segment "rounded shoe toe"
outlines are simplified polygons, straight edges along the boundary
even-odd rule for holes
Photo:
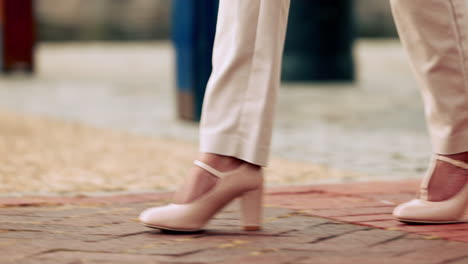
[[[393,216],[398,219],[405,219],[410,220],[416,218],[417,220],[418,212],[417,214],[418,209],[418,205],[419,203],[417,199],[415,199],[408,202],[398,205],[393,211]]]
[[[139,221],[145,224],[150,224],[155,221],[153,219],[159,215],[160,215],[160,208],[156,207],[152,207],[154,208],[149,208],[140,213],[139,217]]]
[[[459,210],[451,205],[443,202],[432,202],[418,199],[414,199],[406,203],[404,203],[396,207],[393,212],[394,217],[401,221],[405,222],[428,223],[447,223],[458,222],[460,217],[460,210]]]

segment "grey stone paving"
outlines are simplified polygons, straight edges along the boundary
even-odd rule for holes
[[[327,165],[331,167],[360,173],[362,179],[395,179],[421,176],[430,155],[430,147],[425,127],[421,102],[418,91],[400,44],[396,40],[358,41],[356,52],[359,81],[351,85],[329,84],[283,84],[280,93],[277,119],[273,145],[273,155],[291,159]],[[197,124],[175,120],[173,72],[173,50],[168,42],[147,43],[107,44],[100,43],[84,44],[40,44],[37,54],[39,73],[32,78],[21,76],[0,77],[0,108],[35,115],[45,115],[67,120],[74,120],[101,127],[106,127],[165,138],[173,138],[197,142]]]

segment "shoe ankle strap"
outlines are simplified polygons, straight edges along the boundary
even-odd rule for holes
[[[453,159],[445,156],[437,155],[436,154],[436,159],[439,160],[446,162],[452,165],[463,169],[468,170],[468,163],[458,160]]]
[[[219,178],[223,178],[225,175],[225,173],[217,170],[217,169],[214,168],[205,163],[198,160],[194,160],[194,164],[197,166],[202,168],[215,176]]]

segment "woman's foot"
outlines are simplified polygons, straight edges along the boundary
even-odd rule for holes
[[[431,177],[428,187],[428,201],[438,202],[447,200],[451,198],[459,192],[465,185],[468,181],[468,170],[464,169],[442,160],[436,160],[435,168]],[[468,151],[463,153],[456,154],[450,155],[440,155],[442,156],[467,163],[468,163]]]
[[[468,152],[452,155],[434,155],[434,159],[432,165],[422,183],[421,187],[420,198],[401,204],[394,209],[393,214],[395,218],[403,222],[416,223],[455,223],[463,221],[464,214],[468,207],[468,185],[466,184],[468,180]]]
[[[242,216],[241,226],[246,230],[250,231],[259,230],[262,222],[263,172],[260,167],[237,159],[210,154],[202,154],[200,158],[205,161],[195,160],[194,163],[201,171],[194,169],[189,177],[187,182],[180,191],[176,193],[174,203],[163,206],[149,208],[145,210],[140,214],[139,219],[143,224],[149,227],[165,230],[186,231],[196,231],[202,229],[209,221],[218,212],[233,200],[237,198],[241,199],[241,208],[240,212]]]
[[[216,185],[218,178],[207,171],[195,165],[191,170],[185,183],[175,194],[172,201],[176,204],[182,204],[189,203],[196,199],[208,191]],[[232,171],[247,162],[233,157],[207,153],[200,153],[198,160],[199,160],[222,172]]]

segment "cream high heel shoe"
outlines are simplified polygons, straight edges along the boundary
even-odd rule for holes
[[[457,167],[468,170],[468,163],[456,160],[443,156],[435,155],[431,166],[423,180],[421,187],[421,198],[412,200],[396,207],[393,212],[394,217],[399,221],[413,223],[436,223],[440,224],[445,223],[454,223],[461,222],[466,210],[468,206],[468,184],[466,184],[458,193],[448,200],[436,202],[428,201],[428,185],[435,168],[435,161],[440,160],[451,164]]]
[[[221,172],[200,161],[196,160],[194,164],[204,169],[219,178],[215,186],[193,202],[185,204],[170,204],[165,206],[149,208],[144,211],[140,214],[139,219],[145,226],[158,229],[167,230],[191,232],[201,230],[213,216],[234,199],[240,197],[241,201],[242,226],[244,230],[252,231],[259,230],[261,226],[263,183],[263,172],[261,168],[255,168],[251,165],[245,164],[234,170],[227,172]]]

